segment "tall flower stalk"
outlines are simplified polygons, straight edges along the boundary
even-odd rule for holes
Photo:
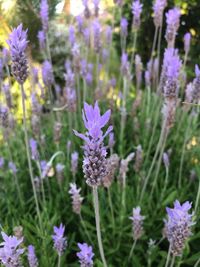
[[[27,155],[29,170],[34,196],[36,207],[37,214],[39,219],[40,227],[42,227],[42,223],[40,213],[38,200],[35,186],[34,181],[33,171],[32,167],[31,158],[29,147],[29,141],[27,128],[27,124],[25,98],[25,94],[24,87],[23,85],[28,76],[28,67],[27,60],[25,52],[28,43],[27,38],[27,30],[25,31],[23,30],[22,25],[21,23],[17,28],[14,28],[12,32],[8,41],[8,46],[9,44],[10,49],[12,64],[12,73],[15,78],[19,84],[21,89],[22,104],[23,112],[23,122],[25,138],[26,151]]]
[[[100,227],[100,214],[99,209],[98,188],[102,183],[104,178],[107,174],[107,162],[106,157],[107,153],[103,142],[105,137],[113,130],[111,125],[103,135],[102,128],[108,123],[111,113],[109,109],[104,115],[100,115],[100,111],[97,101],[94,106],[94,107],[84,102],[84,109],[82,115],[85,127],[86,127],[87,131],[84,135],[74,130],[75,135],[79,137],[84,140],[84,152],[83,169],[84,175],[86,179],[86,183],[92,188],[94,205],[96,226],[97,236],[100,254],[104,267],[107,267],[106,259],[105,259]]]

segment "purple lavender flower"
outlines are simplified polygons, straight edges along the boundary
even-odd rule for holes
[[[76,16],[76,20],[78,28],[78,32],[81,33],[83,31],[83,27],[84,21],[82,16],[81,15],[77,15],[79,16]]]
[[[193,214],[194,213],[190,214],[188,212],[191,208],[192,204],[187,201],[181,205],[179,201],[177,199],[174,203],[174,208],[166,208],[167,213],[168,217],[166,221],[165,222],[165,226],[167,238],[170,244],[170,249],[172,254],[176,256],[180,256],[181,255],[185,245],[185,243],[191,234],[191,226],[195,224],[192,220]]]
[[[138,55],[136,55],[135,58],[135,66],[136,78],[137,90],[139,90],[141,85],[142,79],[142,69],[143,65],[142,64],[141,57]]]
[[[133,25],[134,29],[136,29],[137,30],[140,26],[140,19],[142,11],[142,9],[143,5],[140,2],[140,0],[134,0],[132,4],[133,21]]]
[[[9,111],[7,106],[4,106],[0,105],[0,126],[2,126],[4,128],[8,128],[9,124]]]
[[[170,129],[173,125],[175,118],[176,104],[178,96],[179,88],[179,78],[181,66],[181,61],[179,56],[178,55],[178,51],[173,49],[174,48],[170,48],[165,51],[163,67],[161,78],[161,79],[163,90],[164,97],[165,99],[162,111],[163,115],[164,123],[166,130]]]
[[[186,54],[188,54],[190,49],[191,35],[190,33],[186,33],[184,36],[184,49]]]
[[[128,218],[131,219],[133,224],[133,236],[134,240],[137,240],[142,236],[143,232],[143,220],[146,218],[140,214],[141,210],[141,208],[139,207],[135,207],[137,208],[133,208],[133,216]]]
[[[85,141],[84,149],[84,153],[83,170],[85,175],[86,181],[89,186],[97,186],[101,185],[102,180],[106,173],[106,155],[107,153],[103,143],[104,138],[112,131],[112,125],[108,128],[105,134],[103,134],[102,128],[108,123],[111,113],[109,109],[105,114],[101,116],[99,107],[97,101],[94,106],[84,103],[83,119],[85,127],[86,127],[87,131],[85,134],[78,133],[77,131],[74,131],[75,135],[79,137]]]
[[[195,103],[198,103],[200,100],[200,70],[198,66],[199,65],[195,65],[195,74],[196,76],[194,80],[193,79],[191,94],[192,101]]]
[[[75,177],[76,173],[77,173],[78,163],[78,159],[79,155],[77,151],[76,151],[72,153],[71,158],[71,170],[74,177]]]
[[[31,96],[31,100],[32,112],[36,114],[40,114],[42,109],[42,107],[38,100],[38,99],[36,95],[36,93],[32,93]]]
[[[51,63],[47,60],[46,59],[43,63],[42,68],[42,78],[45,85],[45,86],[50,87],[52,84],[53,86],[54,81],[53,70]]]
[[[66,87],[69,88],[73,89],[75,86],[75,75],[73,71],[72,72],[71,63],[68,61],[66,61],[65,66],[66,73],[64,75],[65,81],[66,83]]]
[[[168,43],[168,47],[172,47],[173,49],[174,45],[175,39],[178,29],[180,25],[180,19],[181,13],[179,8],[175,7],[174,9],[169,10],[166,14],[166,18],[167,26],[166,33],[165,37]]]
[[[102,45],[101,42],[101,26],[98,20],[95,20],[93,23],[93,27],[94,43],[94,49],[96,53],[99,53]]]
[[[75,31],[74,26],[70,25],[69,28],[69,42],[71,46],[73,46],[76,40],[75,35]]]
[[[68,111],[72,112],[76,112],[77,105],[77,101],[76,90],[71,88],[65,88],[64,93],[66,99],[67,105],[67,107]]]
[[[2,90],[4,94],[6,99],[6,103],[9,108],[12,108],[13,106],[12,98],[10,90],[10,85],[8,84],[3,84],[2,89]]]
[[[155,0],[153,7],[154,15],[154,23],[156,27],[161,27],[163,18],[163,13],[165,8],[167,4],[167,0]]]
[[[114,134],[112,131],[109,135],[109,139],[108,144],[109,149],[113,149],[115,142]]]
[[[49,12],[48,10],[49,8],[47,0],[41,0],[40,9],[40,15],[42,23],[43,31],[46,33],[48,30],[49,25],[47,24],[49,24],[48,20],[49,22]]]
[[[80,250],[81,251],[76,254],[79,259],[80,265],[82,267],[93,267],[93,262],[92,258],[94,257],[94,254],[92,250],[92,247],[87,245],[86,243],[80,244],[82,243],[78,243],[78,246]]]
[[[128,33],[127,28],[128,30],[128,23],[127,19],[123,17],[124,18],[121,18],[120,26],[121,28],[121,34],[123,38],[126,38]]]
[[[164,152],[163,155],[163,161],[166,169],[170,168],[169,167],[169,156],[167,152]]]
[[[29,267],[38,267],[38,260],[35,253],[35,249],[34,246],[30,245],[28,247],[28,257]]]
[[[99,13],[99,6],[100,0],[93,0],[95,17],[98,17]]]
[[[11,57],[12,63],[12,73],[15,78],[18,82],[19,84],[23,84],[27,78],[28,76],[28,70],[27,59],[25,53],[26,48],[28,43],[27,38],[27,30],[23,32],[22,24],[20,24],[16,29],[15,27],[9,37],[9,39],[7,42],[10,48]]]
[[[0,58],[0,80],[2,80],[3,76],[3,60],[4,59]]]
[[[130,63],[128,61],[128,56],[127,54],[123,52],[122,56],[121,57],[121,71],[122,75],[128,78],[129,79],[131,79],[130,68]]]
[[[87,26],[85,29],[84,27],[83,34],[84,40],[86,45],[89,46],[90,44],[90,30]]]
[[[72,201],[73,212],[77,214],[80,214],[81,212],[81,206],[83,199],[80,194],[81,188],[77,188],[77,185],[74,183],[70,183],[70,187],[69,194],[71,195]]]
[[[151,78],[149,70],[146,70],[145,73],[145,86],[147,87],[151,87]]]
[[[23,238],[17,239],[17,237],[13,236],[9,236],[7,235],[3,232],[1,232],[2,236],[4,241],[0,244],[0,261],[4,266],[9,267],[22,266],[21,263],[20,256],[24,253],[24,249],[18,248],[22,243],[23,242]]]
[[[10,58],[10,54],[8,49],[7,48],[3,48],[2,53],[3,64],[4,66],[8,64]]]
[[[37,141],[35,139],[31,138],[29,141],[29,144],[31,152],[31,156],[33,160],[37,161],[39,159],[39,155],[37,145]]]
[[[46,35],[44,31],[39,31],[37,36],[39,41],[40,50],[43,51],[45,50],[46,46]]]
[[[67,245],[67,241],[65,237],[64,236],[65,226],[62,225],[62,222],[59,227],[54,226],[54,235],[52,235],[52,237],[54,244],[54,248],[57,252],[60,257],[63,253]]]
[[[18,170],[17,170],[16,166],[13,162],[9,162],[8,165],[8,166],[10,170],[13,174],[16,174]]]
[[[82,1],[84,8],[84,14],[85,18],[88,18],[86,19],[90,18],[91,14],[91,13],[88,6],[88,0],[82,0]]]

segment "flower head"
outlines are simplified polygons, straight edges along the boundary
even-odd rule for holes
[[[34,246],[30,245],[28,247],[28,257],[29,267],[38,267],[38,262],[37,258],[35,254],[35,250]]]
[[[54,242],[54,248],[57,252],[60,257],[63,253],[67,245],[67,242],[65,237],[64,236],[65,226],[62,225],[62,222],[59,227],[54,226],[54,235],[52,235],[52,238]]]
[[[48,9],[49,9],[47,0],[41,0],[40,9],[40,15],[42,23],[43,31],[46,32],[48,31],[48,27],[49,13]]]
[[[128,218],[131,219],[133,223],[133,234],[134,240],[136,240],[140,238],[142,236],[143,232],[143,220],[146,218],[140,214],[141,210],[141,208],[139,207],[135,207],[137,208],[133,208],[133,216]]]
[[[140,0],[134,0],[132,4],[133,21],[133,27],[136,29],[138,29],[140,25],[140,17],[142,12],[142,8],[143,6],[140,2]]]
[[[69,194],[71,195],[72,201],[72,205],[74,213],[79,214],[80,214],[81,210],[81,206],[83,199],[80,194],[81,188],[77,188],[77,185],[74,183],[70,183],[70,187]]]
[[[128,26],[128,22],[126,18],[122,17],[124,18],[121,18],[120,27],[121,25],[121,34],[123,37],[127,37],[128,32],[127,31]]]
[[[43,31],[39,31],[37,36],[39,41],[40,50],[42,51],[45,50],[46,46],[46,35],[44,31],[42,30]]]
[[[167,26],[166,33],[165,37],[168,43],[168,46],[173,48],[175,39],[179,26],[180,26],[180,19],[181,13],[179,8],[175,7],[174,9],[170,9],[166,14],[166,18]]]
[[[174,208],[166,208],[167,213],[168,217],[166,221],[165,222],[166,233],[168,240],[170,244],[171,251],[173,255],[177,256],[181,255],[185,245],[186,240],[188,239],[191,234],[191,227],[194,223],[193,221],[192,223],[192,218],[193,214],[189,214],[188,211],[191,209],[192,205],[187,201],[181,205],[179,201],[177,199],[174,203]]]
[[[153,7],[154,15],[154,23],[156,27],[160,27],[162,24],[163,12],[167,4],[167,0],[155,0]]]
[[[184,37],[184,47],[185,53],[188,53],[190,49],[191,35],[189,32],[185,34]]]
[[[37,141],[35,139],[31,138],[29,141],[29,145],[31,150],[31,155],[33,160],[38,160],[39,159],[39,155],[37,147]]]
[[[3,168],[5,162],[3,157],[0,157],[0,168]]]
[[[13,174],[16,174],[18,170],[17,170],[16,166],[13,162],[9,162],[8,165],[8,166],[10,170]]]
[[[17,237],[13,236],[9,236],[7,235],[3,232],[1,232],[2,236],[4,241],[0,244],[0,261],[4,266],[8,267],[21,266],[21,262],[20,257],[24,252],[24,249],[18,248],[23,241],[23,238],[17,239]]]
[[[77,257],[79,258],[79,261],[81,265],[81,267],[91,267],[93,266],[93,262],[92,258],[94,257],[94,254],[92,250],[92,247],[87,245],[86,243],[80,244],[82,243],[78,243],[78,246],[80,250],[81,251],[77,253]]]
[[[27,60],[25,53],[26,48],[28,43],[27,38],[27,30],[23,31],[23,27],[21,23],[16,29],[15,27],[9,37],[9,39],[7,42],[10,48],[11,57],[12,63],[12,73],[15,78],[18,82],[18,83],[23,84],[25,81],[28,75],[28,71]]]
[[[48,87],[52,85],[54,82],[53,69],[51,63],[47,60],[45,60],[42,66],[42,78],[45,85],[46,86]]]
[[[79,155],[77,151],[74,151],[71,156],[71,169],[73,176],[75,176],[77,172],[78,164],[78,159]]]
[[[108,122],[110,118],[111,112],[109,110],[102,115],[100,114],[100,110],[97,101],[94,106],[84,103],[84,108],[82,117],[83,117],[84,124],[87,130],[85,134],[78,133],[77,131],[74,131],[75,135],[81,138],[85,141],[84,151],[84,155],[83,168],[87,182],[91,186],[97,186],[101,184],[102,179],[106,174],[106,149],[103,144],[104,138],[113,130],[111,125],[103,135],[102,129]]]

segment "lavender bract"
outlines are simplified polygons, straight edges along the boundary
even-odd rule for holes
[[[93,266],[93,262],[92,258],[94,257],[94,254],[92,250],[92,247],[87,245],[86,243],[80,244],[82,243],[78,243],[78,246],[80,250],[81,251],[77,253],[77,257],[79,258],[80,266],[83,267],[91,267]]]
[[[10,51],[12,63],[12,73],[15,78],[18,82],[19,84],[23,84],[27,78],[28,76],[28,67],[27,60],[25,52],[28,43],[27,38],[27,29],[25,32],[22,27],[23,27],[21,23],[16,29],[15,27],[9,37],[9,39],[7,42],[10,48]]]
[[[84,149],[84,153],[83,170],[85,175],[86,181],[89,186],[94,187],[101,185],[103,177],[106,175],[106,157],[107,153],[103,143],[104,138],[112,131],[112,125],[108,128],[105,134],[103,134],[102,128],[107,124],[110,118],[110,114],[111,114],[110,110],[101,116],[99,107],[97,101],[93,107],[84,102],[84,108],[82,117],[83,117],[84,124],[87,130],[85,134],[78,133],[77,131],[74,131],[75,135],[79,137],[85,141]]]

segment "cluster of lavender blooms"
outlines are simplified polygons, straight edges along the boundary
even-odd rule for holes
[[[79,216],[81,212],[81,206],[83,199],[80,194],[81,188],[77,188],[77,186],[74,182],[74,184],[70,183],[70,187],[69,194],[71,195],[72,201],[72,205],[74,213],[78,214]]]
[[[94,257],[94,254],[92,250],[92,247],[85,243],[81,244],[82,243],[78,243],[78,246],[80,250],[81,251],[77,253],[77,257],[79,258],[80,266],[83,267],[93,267],[93,262],[92,258]]]
[[[191,209],[192,205],[187,201],[181,205],[179,201],[177,199],[174,203],[174,208],[166,208],[168,217],[165,221],[165,226],[166,236],[170,244],[170,249],[171,253],[175,256],[181,256],[182,253],[186,242],[191,235],[191,226],[195,224],[192,220],[193,214],[194,213],[190,214],[187,212]]]
[[[67,245],[67,241],[65,237],[64,238],[65,225],[64,227],[61,223],[59,227],[55,226],[54,227],[54,235],[52,235],[52,237],[54,244],[54,248],[57,252],[60,257],[63,253]]]
[[[139,207],[135,207],[137,208],[133,208],[133,215],[130,217],[128,218],[132,220],[133,234],[133,239],[136,240],[137,240],[142,236],[143,232],[143,220],[146,218],[140,214],[141,210],[141,208]]]
[[[104,135],[102,129],[109,121],[111,112],[109,110],[101,116],[99,107],[97,101],[93,107],[84,102],[83,118],[84,124],[87,130],[86,134],[81,134],[74,130],[75,135],[83,139],[85,143],[83,149],[84,147],[84,152],[83,171],[85,175],[86,182],[89,186],[94,187],[100,186],[104,177],[106,176],[107,172],[106,163],[107,165],[106,156],[107,154],[106,149],[103,143],[104,138],[112,131],[112,126],[109,126]]]

